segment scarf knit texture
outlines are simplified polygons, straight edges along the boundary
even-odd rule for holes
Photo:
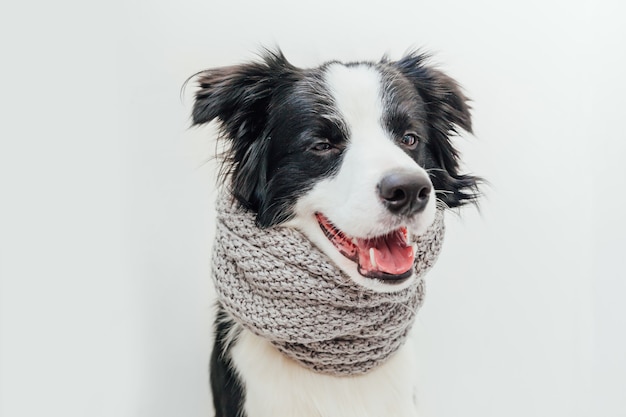
[[[334,375],[353,375],[364,374],[381,364],[400,348],[405,341],[424,298],[424,275],[433,265],[440,251],[444,234],[443,212],[438,209],[434,222],[426,232],[414,239],[417,245],[414,267],[416,278],[408,288],[396,292],[380,293],[356,284],[302,234],[295,229],[282,227],[260,228],[255,224],[255,214],[242,208],[228,193],[222,192],[217,201],[217,223],[216,238],[213,250],[213,279],[220,304],[238,324],[255,334],[271,342],[280,352],[315,372]]]

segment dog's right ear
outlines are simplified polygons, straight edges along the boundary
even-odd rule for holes
[[[225,131],[231,140],[243,139],[241,129],[251,132],[257,128],[267,114],[267,108],[276,82],[285,72],[293,68],[286,59],[280,51],[276,53],[267,52],[262,61],[233,66],[211,69],[198,73],[195,77],[200,88],[196,92],[192,116],[194,125],[204,124],[216,119],[220,120]]]
[[[296,71],[295,67],[291,65],[280,51],[274,53],[267,51],[261,61],[234,66],[211,69],[198,73],[195,77],[199,87],[195,95],[195,101],[192,114],[193,125],[200,125],[216,119],[220,122],[221,137],[231,143],[224,156],[222,173],[231,176],[232,192],[245,207],[256,211],[264,199],[266,180],[265,154],[268,150],[266,136],[270,135],[267,129],[268,110],[273,96],[279,88],[279,85],[292,78]]]
[[[245,99],[255,88],[255,83],[259,82],[262,76],[255,65],[238,65],[211,69],[200,72],[195,77],[198,83],[192,115],[193,125],[198,125],[207,123],[217,118],[224,123],[235,117],[242,117],[236,111],[244,109],[243,103]],[[262,92],[255,94],[260,96]]]

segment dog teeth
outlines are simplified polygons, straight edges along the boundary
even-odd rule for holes
[[[418,246],[417,242],[415,242],[411,245],[412,247],[414,256],[415,255],[416,255],[418,250]]]
[[[377,264],[375,258],[374,249],[373,247],[369,249],[369,253],[370,261],[373,267],[376,268],[377,268]]]

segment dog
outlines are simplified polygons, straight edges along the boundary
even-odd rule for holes
[[[229,181],[231,194],[242,207],[252,212],[259,228],[296,228],[356,284],[374,292],[391,293],[406,289],[416,278],[407,260],[397,253],[410,249],[385,240],[397,239],[398,232],[419,236],[433,223],[437,209],[452,209],[477,200],[479,177],[460,172],[460,157],[451,140],[461,129],[471,133],[470,107],[457,82],[430,64],[428,55],[415,51],[394,62],[386,57],[379,61],[344,63],[333,60],[315,68],[301,69],[291,64],[281,52],[265,50],[259,61],[204,71],[195,75],[198,82],[192,116],[194,126],[218,120],[226,147],[222,172]],[[417,413],[412,347],[410,340],[385,362],[363,375],[337,376],[314,372],[285,357],[271,343],[243,328],[218,305],[214,346],[210,362],[212,391],[216,417],[355,417],[382,416],[415,417]]]

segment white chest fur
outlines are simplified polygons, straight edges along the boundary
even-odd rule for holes
[[[415,370],[412,345],[410,340],[384,364],[365,375],[349,377],[337,377],[315,373],[304,368],[280,353],[268,342],[247,331],[243,331],[231,352],[234,366],[237,371],[244,386],[245,394],[245,409],[247,417],[418,417],[415,401]]]

